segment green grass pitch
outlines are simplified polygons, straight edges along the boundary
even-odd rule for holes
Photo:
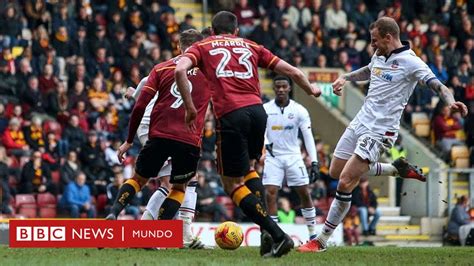
[[[327,252],[314,254],[302,254],[293,251],[288,255],[278,259],[264,259],[260,257],[257,248],[240,248],[234,251],[227,251],[219,249],[209,250],[158,250],[152,251],[140,249],[106,249],[102,250],[92,249],[11,249],[3,245],[0,249],[0,265],[115,265],[295,265],[422,265],[432,264],[441,265],[474,265],[474,248],[456,248],[452,247],[432,248],[406,248],[384,247],[344,247],[330,248]]]

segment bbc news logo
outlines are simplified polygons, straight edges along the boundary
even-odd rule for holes
[[[115,248],[144,247],[181,248],[183,245],[182,221],[117,221],[95,220],[10,220],[10,247],[16,248],[25,247],[105,247]]]
[[[19,241],[66,241],[66,227],[26,227],[16,227],[16,240]]]

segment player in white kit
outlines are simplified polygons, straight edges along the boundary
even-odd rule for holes
[[[291,90],[290,82],[289,78],[282,76],[276,76],[273,81],[273,89],[275,93],[275,99],[263,105],[268,116],[265,139],[266,147],[265,165],[264,169],[262,182],[266,189],[267,211],[272,218],[278,223],[277,208],[277,202],[278,190],[280,189],[285,177],[288,186],[296,190],[302,204],[302,213],[308,227],[310,240],[315,237],[316,213],[308,188],[308,184],[316,181],[319,177],[319,168],[314,140],[311,127],[311,122],[308,111],[302,106],[289,98],[289,94]],[[309,176],[300,150],[298,135],[300,129],[302,134],[307,152],[312,162],[310,175]]]
[[[191,181],[186,188],[185,199],[178,212],[178,218],[183,221],[183,236],[184,246],[189,248],[196,249],[204,248],[204,244],[197,238],[192,235],[191,229],[191,225],[194,218],[197,196],[195,191],[197,183],[196,181]],[[142,216],[141,220],[156,220],[158,215],[158,211],[161,205],[168,195],[172,185],[169,182],[172,164],[170,159],[162,167],[157,176],[160,180],[161,185],[154,193],[148,202],[145,211]],[[142,146],[148,141],[148,135],[150,119],[150,115],[153,109],[154,104],[159,96],[157,93],[147,106],[144,114],[137,131],[137,136]],[[141,80],[136,89],[129,87],[123,97],[138,99],[141,91],[148,79],[148,75]]]
[[[350,124],[338,142],[330,168],[330,175],[334,178],[339,178],[336,197],[331,206],[321,234],[315,239],[297,248],[301,252],[320,252],[326,250],[327,241],[336,227],[340,224],[350,208],[352,191],[357,185],[361,176],[366,175],[398,175],[404,178],[411,178],[426,182],[426,178],[418,168],[409,164],[405,158],[400,158],[391,164],[378,162],[381,153],[386,149],[391,147],[397,138],[402,113],[417,83],[421,82],[437,92],[442,100],[449,106],[452,111],[459,111],[463,116],[467,115],[467,108],[463,103],[455,101],[453,96],[449,89],[438,80],[427,65],[410,49],[409,44],[400,41],[400,30],[394,19],[387,17],[381,17],[370,26],[371,44],[375,52],[368,66],[341,76],[333,84],[333,92],[337,95],[341,96],[343,86],[346,81],[361,81],[370,80],[369,90],[362,108]]]

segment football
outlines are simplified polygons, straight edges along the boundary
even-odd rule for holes
[[[215,235],[215,242],[220,248],[230,250],[234,250],[238,248],[241,244],[243,240],[243,232],[241,226],[234,222],[229,221],[222,223],[216,228]]]

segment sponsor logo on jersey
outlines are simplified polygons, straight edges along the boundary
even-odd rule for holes
[[[376,76],[386,80],[388,81],[392,81],[393,77],[394,76],[390,74],[382,71],[382,69],[378,68],[373,68],[373,69],[372,73]]]
[[[292,125],[288,125],[284,126],[280,125],[275,125],[271,127],[272,130],[277,131],[286,130],[290,130],[294,129],[294,126]]]

